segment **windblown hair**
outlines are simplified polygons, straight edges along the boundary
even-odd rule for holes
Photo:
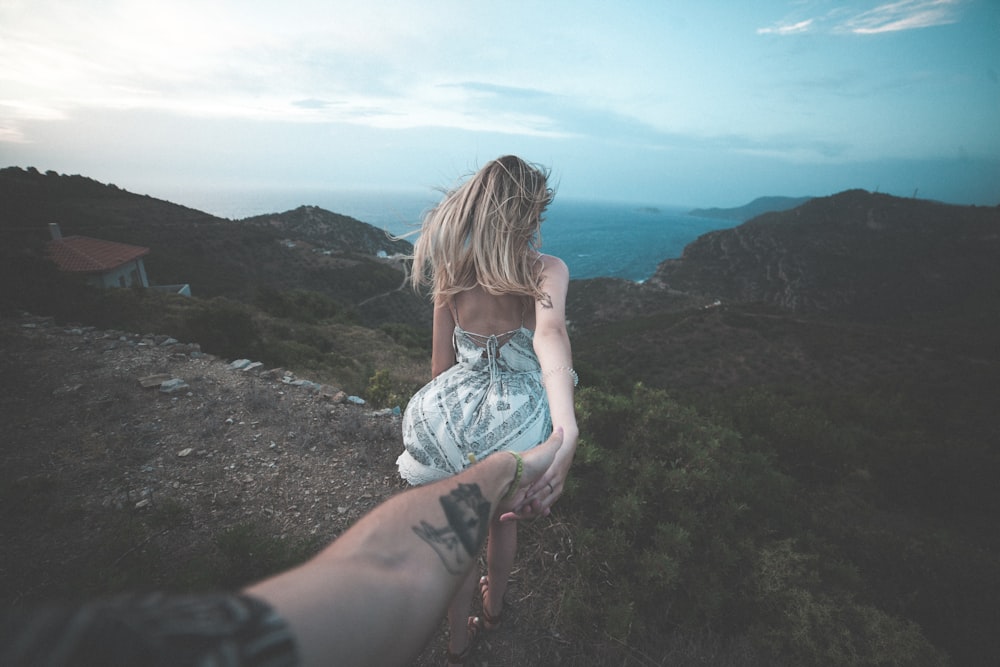
[[[547,185],[548,171],[514,156],[504,156],[489,163],[468,180],[446,194],[443,200],[426,215],[415,248],[411,281],[415,289],[430,284],[433,298],[440,299],[450,297],[479,285],[491,294],[517,294],[543,300],[544,294],[540,289],[539,233],[543,213],[552,200],[553,192]]]

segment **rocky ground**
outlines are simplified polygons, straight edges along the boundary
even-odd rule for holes
[[[248,368],[201,353],[197,346],[164,337],[57,325],[48,319],[26,316],[0,319],[0,430],[4,460],[0,483],[0,596],[6,605],[33,602],[71,593],[102,594],[104,583],[81,587],[79,580],[92,571],[100,582],[114,581],[113,572],[146,552],[155,552],[163,571],[151,567],[144,585],[174,582],[166,572],[185,562],[217,536],[237,525],[255,525],[269,538],[317,546],[333,538],[379,502],[404,488],[393,465],[400,446],[398,414],[355,403],[334,387],[318,385],[278,369]],[[539,643],[560,642],[554,634],[540,627],[514,636],[519,614],[514,608],[503,628],[478,649],[475,664],[535,664]],[[415,665],[440,664],[445,643],[440,632]],[[521,617],[522,624],[534,627],[526,592]],[[523,571],[516,569],[510,595],[516,598]],[[111,532],[121,529],[123,516],[129,527],[125,540]],[[543,564],[547,556],[536,547],[531,561]],[[544,530],[559,530],[559,523],[549,523]]]

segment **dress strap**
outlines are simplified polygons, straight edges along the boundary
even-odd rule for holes
[[[448,298],[448,304],[449,308],[453,317],[454,323],[461,328],[458,316],[457,307],[453,298]]]

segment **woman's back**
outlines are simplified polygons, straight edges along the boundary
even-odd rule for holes
[[[535,327],[535,316],[534,305],[528,297],[517,295],[491,295],[479,285],[471,290],[460,293],[451,299],[452,313],[457,325],[464,331],[484,336],[497,335],[510,332],[523,327],[533,331]]]

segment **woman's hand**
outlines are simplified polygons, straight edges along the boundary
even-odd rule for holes
[[[551,512],[551,507],[562,495],[575,452],[577,435],[572,433],[568,438],[561,427],[556,429],[547,442],[525,453],[525,462],[526,470],[521,482],[523,486],[527,477],[527,455],[537,449],[548,446],[557,436],[561,443],[548,468],[534,478],[532,482],[524,489],[524,493],[518,492],[514,497],[511,509],[501,514],[500,521],[530,520],[542,516],[548,516]]]
[[[556,429],[545,442],[519,454],[523,462],[523,468],[517,490],[506,500],[500,502],[499,509],[502,521],[504,516],[514,513],[527,502],[527,496],[534,488],[539,479],[550,470],[561,448],[563,441],[563,434],[561,429]],[[499,452],[493,456],[505,454]]]

